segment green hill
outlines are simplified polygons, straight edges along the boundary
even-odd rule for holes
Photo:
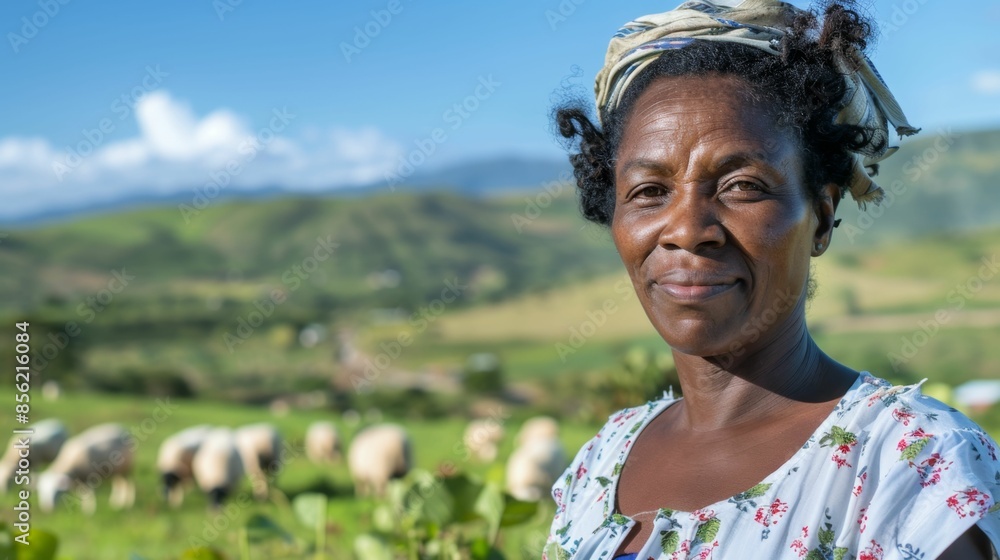
[[[413,307],[435,296],[450,277],[472,285],[465,301],[494,300],[613,270],[618,258],[598,239],[579,233],[582,221],[574,215],[572,197],[564,196],[519,232],[509,215],[517,211],[518,201],[487,201],[442,194],[380,196],[361,199],[289,199],[265,202],[236,202],[209,207],[187,225],[174,207],[90,218],[56,226],[14,232],[0,244],[0,265],[6,272],[0,282],[0,303],[5,311],[31,312],[43,307],[73,306],[103,287],[114,271],[124,269],[136,279],[122,295],[122,300],[169,301],[184,308],[187,301],[203,308],[205,298],[219,297],[229,304],[266,295],[269,287],[298,292],[289,298],[289,307],[313,311],[316,315],[377,307]],[[309,260],[319,245],[334,246],[332,258],[319,263],[313,272],[295,272],[294,266],[310,268]]]

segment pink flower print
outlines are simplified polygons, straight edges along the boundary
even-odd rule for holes
[[[587,470],[583,463],[581,462],[576,472],[576,479],[579,480],[587,473]]]
[[[773,503],[766,507],[761,507],[757,509],[755,516],[755,521],[767,527],[777,524],[778,520],[788,511],[789,505],[779,499],[775,499]]]
[[[945,503],[958,514],[962,518],[973,516],[979,518],[984,517],[992,505],[993,501],[991,496],[973,487],[950,496]]]
[[[799,539],[795,539],[791,544],[790,548],[795,551],[799,558],[805,557],[809,552],[808,548],[804,542],[804,539],[808,538],[808,527],[803,525],[802,530],[802,535]]]
[[[868,507],[866,507],[861,509],[859,513],[859,517],[857,522],[860,527],[859,533],[864,533],[867,527],[867,519],[868,521],[867,511]]]
[[[917,471],[921,481],[921,486],[925,488],[938,483],[941,479],[941,473],[949,468],[954,463],[949,461],[945,462],[942,456],[938,453],[933,453],[929,458],[916,465]],[[914,466],[912,462],[909,465]]]
[[[852,450],[857,446],[858,442],[856,435],[838,426],[833,426],[830,431],[823,436],[819,441],[820,447],[833,447],[834,449],[831,459],[837,464],[838,468],[852,466],[847,459]]]
[[[867,471],[867,467],[863,467],[859,475],[857,475],[857,482],[854,488],[853,493],[854,496],[857,497],[862,493],[864,485],[868,478]]]
[[[612,420],[612,422],[620,425],[636,415],[640,411],[632,409],[633,410],[629,410],[623,411],[616,415]]]
[[[716,517],[716,511],[709,509],[705,509],[703,510],[697,510],[691,514],[691,519],[696,519],[699,523],[703,523],[711,519]]]
[[[881,560],[884,553],[883,548],[874,540],[872,540],[870,545],[859,553],[858,560]]]
[[[901,453],[900,460],[913,461],[934,435],[926,432],[921,428],[917,428],[916,430],[906,433],[898,443],[897,448]]]
[[[915,418],[915,414],[911,412],[908,408],[900,407],[893,410],[892,415],[893,419],[901,423],[905,426],[908,426],[910,421]]]

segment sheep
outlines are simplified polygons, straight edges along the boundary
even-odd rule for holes
[[[80,492],[81,508],[87,515],[94,514],[96,507],[95,488],[108,478],[113,479],[110,503],[113,508],[129,508],[134,503],[135,489],[131,476],[133,458],[136,442],[132,435],[119,424],[101,424],[93,427],[66,441],[55,460],[46,471],[40,474],[38,481],[38,495],[42,511],[52,511],[61,495],[76,488]]]
[[[348,466],[355,484],[356,496],[383,496],[389,479],[404,477],[412,467],[412,444],[405,430],[400,426],[392,424],[382,424],[368,427],[357,434],[350,447],[348,454]]]
[[[31,468],[37,468],[54,460],[68,437],[68,432],[64,424],[57,419],[48,419],[37,422],[27,428],[35,433],[24,435],[16,435],[12,437],[3,456],[0,460],[0,493],[6,493],[10,482],[14,480],[15,472],[20,468],[19,463],[23,459],[27,460]],[[24,440],[27,440],[28,457],[21,457]]]
[[[328,421],[319,421],[310,425],[306,433],[305,446],[306,456],[316,464],[331,463],[339,459],[341,452],[341,441],[337,430],[334,424]]]
[[[245,472],[251,481],[255,498],[259,500],[266,500],[270,492],[267,476],[277,468],[277,463],[282,445],[282,439],[276,427],[268,423],[259,423],[241,427],[235,431],[236,444],[243,462]]]
[[[531,441],[540,440],[549,440],[558,439],[559,435],[559,423],[554,419],[547,416],[537,416],[528,420],[524,423],[519,431],[515,441],[516,446],[521,447]]]
[[[237,445],[236,435],[230,428],[215,428],[208,432],[193,456],[191,467],[193,478],[201,491],[207,494],[212,509],[218,509],[226,498],[232,493],[242,480],[245,471],[243,461]]]
[[[464,446],[471,457],[480,462],[489,463],[496,459],[498,452],[498,445],[505,435],[504,427],[494,419],[479,419],[471,421],[464,432],[463,440]]]
[[[568,460],[559,441],[555,439],[535,439],[518,448],[509,458],[506,471],[506,490],[514,497],[523,501],[537,501],[549,493],[552,486],[568,465]]]
[[[169,437],[162,442],[159,449],[156,466],[163,484],[164,497],[171,507],[179,507],[183,502],[185,487],[193,481],[192,464],[193,458],[199,447],[211,431],[213,427],[206,425],[198,425],[181,431]]]

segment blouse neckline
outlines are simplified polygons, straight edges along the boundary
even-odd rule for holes
[[[784,475],[802,460],[805,455],[838,418],[846,403],[866,381],[871,375],[866,371],[862,371],[857,377],[853,384],[841,398],[833,409],[803,444],[789,459],[751,488],[770,483]],[[627,522],[628,530],[636,523],[634,519],[618,511],[618,485],[628,457],[635,444],[623,448],[619,456],[618,463],[622,466],[617,474],[613,474],[610,485],[609,494],[612,504],[610,517],[616,517]],[[665,398],[655,407],[649,410],[631,441],[636,442],[648,425],[668,408],[682,399]],[[705,506],[694,512],[678,510],[670,510],[679,514],[694,514],[698,511],[710,510],[727,503],[740,494],[734,495]],[[629,531],[622,531],[622,538],[627,535]]]

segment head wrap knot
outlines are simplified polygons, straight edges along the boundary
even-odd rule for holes
[[[595,91],[599,115],[603,118],[605,112],[617,108],[629,84],[664,51],[684,48],[696,40],[720,41],[744,44],[778,56],[781,52],[781,40],[796,17],[805,12],[789,4],[775,0],[694,0],[685,2],[672,11],[644,16],[626,24],[612,38],[608,48],[605,63],[596,78]],[[871,178],[877,174],[878,163],[897,151],[898,147],[889,145],[888,124],[892,124],[900,137],[920,131],[909,124],[898,103],[870,61],[863,53],[852,50],[849,54],[838,58],[837,65],[847,84],[846,104],[837,116],[836,123],[856,125],[869,131],[868,142],[854,152],[853,172],[847,186],[855,200],[862,206],[868,202],[878,203],[883,198],[883,191]]]

